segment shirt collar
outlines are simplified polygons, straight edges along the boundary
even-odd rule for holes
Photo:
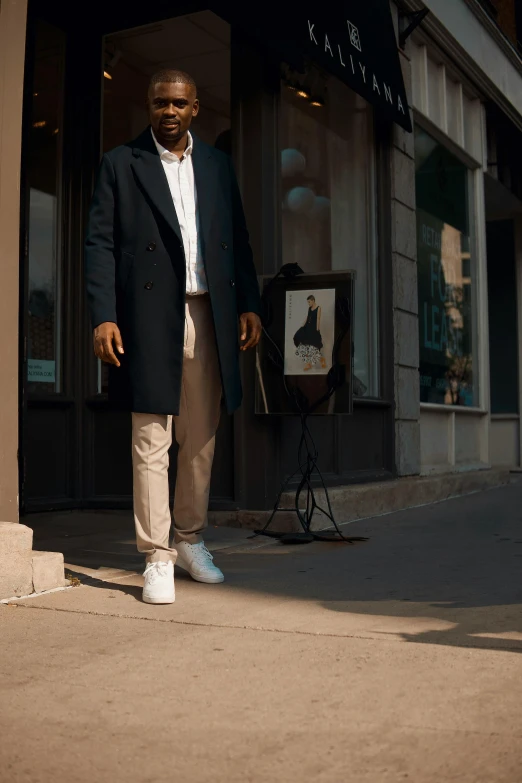
[[[167,160],[174,160],[172,159],[180,160],[175,154],[170,152],[159,143],[156,138],[151,127],[151,131],[154,142],[160,158],[164,158]],[[188,143],[184,153],[184,157],[192,154],[193,148],[193,137],[189,131],[187,135],[188,139]]]

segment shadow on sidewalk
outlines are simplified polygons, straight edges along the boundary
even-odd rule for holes
[[[360,617],[369,633],[398,636],[406,641],[522,652],[522,485],[515,485],[357,523],[344,528],[354,535],[368,536],[371,541],[358,545],[316,543],[292,547],[268,542],[266,547],[247,548],[251,533],[222,528],[208,532],[212,540],[237,536],[238,545],[217,552],[216,561],[227,575],[224,585],[210,587],[230,594],[288,598],[322,607],[324,611]],[[35,548],[64,550],[66,562],[81,569],[78,574],[83,583],[105,590],[126,592],[140,602],[141,582],[135,577],[132,584],[118,581],[117,572],[141,573],[143,560],[135,551],[131,514],[94,514],[55,515],[52,524],[34,524],[30,517],[25,521],[35,528]],[[187,575],[176,570],[176,579],[191,581]]]

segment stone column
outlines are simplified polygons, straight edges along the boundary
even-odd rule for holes
[[[0,600],[63,586],[63,556],[59,553],[32,552],[32,530],[19,522],[18,486],[18,445],[19,299],[20,236],[19,231],[22,118],[27,0],[0,0],[0,268],[1,272],[0,293]]]
[[[27,0],[1,0],[0,9],[0,268],[1,272],[0,301],[0,522],[18,522],[18,361],[19,246],[20,176],[23,89],[26,25]]]
[[[392,251],[393,273],[394,345],[396,464],[398,475],[403,476],[420,474],[420,462],[419,347],[415,189],[414,137],[395,124],[393,134],[393,143],[391,152],[392,186]],[[410,99],[412,86],[410,59],[401,51],[400,56],[407,94]]]
[[[20,259],[19,242],[20,178],[23,91],[27,0],[0,0],[0,267],[1,273],[0,296],[0,561],[0,599],[32,592],[32,531],[24,525],[12,524],[18,522],[18,412],[19,332],[18,326],[19,310],[19,265]]]

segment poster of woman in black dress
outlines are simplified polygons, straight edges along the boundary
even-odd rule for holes
[[[296,291],[287,291],[286,300],[285,359],[285,375],[315,374],[327,374],[331,366],[331,359],[334,337],[335,305],[335,289],[320,289],[314,292]]]

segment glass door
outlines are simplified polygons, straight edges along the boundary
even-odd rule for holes
[[[63,278],[60,221],[62,191],[61,182],[61,131],[63,108],[63,75],[65,44],[64,32],[40,21],[36,28],[36,39],[32,101],[27,156],[27,182],[29,194],[28,235],[28,291],[27,378],[29,394],[53,394],[62,392],[61,349],[62,297]]]
[[[149,124],[146,102],[150,78],[158,69],[173,68],[188,72],[196,81],[201,110],[193,125],[193,132],[205,142],[231,154],[231,66],[230,25],[211,11],[207,10],[109,34],[103,37],[100,77],[102,102],[101,113],[100,155],[137,137]],[[110,409],[107,402],[108,382],[108,367],[94,358],[91,350],[89,354],[89,377],[86,401],[86,420],[92,465],[90,494],[101,502],[110,502],[111,497],[121,504],[130,503],[132,474],[130,460],[130,419],[128,415]],[[211,494],[214,499],[232,500],[234,493],[233,468],[233,420],[224,416],[219,431]],[[173,486],[175,474],[176,449],[173,445],[171,456],[171,477]]]
[[[163,68],[174,68],[188,72],[196,81],[200,103],[200,112],[193,124],[193,131],[204,141],[231,153],[231,98],[230,25],[211,11],[203,11],[104,36],[103,49],[103,96],[101,146],[100,155],[137,137],[149,124],[146,102],[150,77]],[[108,368],[98,361],[97,382],[97,393],[107,393]],[[176,41],[174,56],[172,41]]]
[[[62,214],[63,199],[62,170],[65,49],[66,36],[63,30],[42,20],[29,24],[28,39],[30,43],[27,72],[22,173],[23,225],[25,255],[22,260],[24,339],[21,383],[24,403],[22,505],[28,497],[43,502],[50,498],[60,503],[70,495],[68,444],[68,433],[71,403],[64,377],[64,280]]]
[[[29,4],[22,175],[22,367],[21,506],[23,511],[78,507],[130,507],[132,498],[129,415],[111,409],[107,399],[107,371],[94,357],[83,282],[83,237],[97,166],[102,153],[137,136],[148,124],[146,100],[150,75],[163,67],[189,71],[198,84],[201,111],[193,130],[206,142],[231,152],[231,61],[229,24],[209,10],[131,27],[107,34],[106,29],[116,29],[109,8],[86,30],[79,30],[73,13],[60,15],[52,1]],[[212,492],[214,498],[229,504],[234,495],[233,420],[224,416],[219,434]],[[148,21],[152,14],[145,9],[133,18]],[[175,452],[171,461],[175,472]]]

